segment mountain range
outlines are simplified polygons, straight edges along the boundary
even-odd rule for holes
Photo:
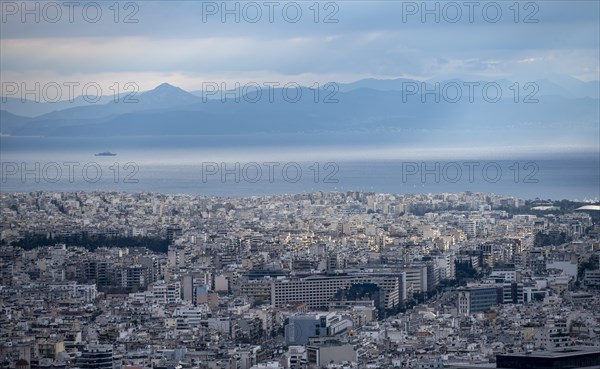
[[[568,135],[574,137],[598,137],[599,123],[599,97],[600,85],[598,81],[584,82],[567,77],[559,82],[540,80],[527,87],[507,80],[494,81],[501,89],[502,97],[495,101],[482,97],[481,87],[476,88],[473,102],[468,101],[463,80],[431,81],[422,82],[406,79],[381,80],[367,79],[351,83],[325,86],[318,91],[302,86],[300,99],[293,101],[298,90],[274,89],[272,102],[267,89],[258,99],[255,89],[249,88],[244,96],[242,91],[229,91],[224,102],[219,99],[220,93],[207,97],[204,91],[188,92],[166,83],[134,96],[135,102],[114,101],[111,97],[105,97],[96,104],[88,104],[81,96],[73,102],[41,103],[4,97],[0,106],[0,134],[15,136],[49,136],[70,137],[93,136],[148,136],[232,134],[283,133],[289,134],[315,132],[330,134],[342,132],[380,132],[451,131],[475,137],[495,136],[495,132],[510,132],[506,135],[537,135],[541,138]],[[437,81],[442,86],[462,86],[463,99],[453,103],[420,91],[408,90],[416,87],[432,91]],[[455,96],[454,88],[448,88],[449,101]],[[516,87],[519,91],[518,97],[514,93]],[[488,82],[479,80],[481,86]]]

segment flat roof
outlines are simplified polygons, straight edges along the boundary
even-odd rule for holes
[[[567,346],[569,347],[564,347],[546,351],[534,351],[530,353],[518,353],[502,354],[496,355],[503,357],[523,357],[546,358],[560,358],[583,355],[592,354],[600,354],[600,347],[590,346]]]

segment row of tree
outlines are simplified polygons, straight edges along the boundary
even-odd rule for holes
[[[63,243],[69,246],[77,246],[84,247],[89,250],[93,251],[100,247],[117,247],[121,248],[125,247],[130,248],[145,247],[154,252],[163,253],[167,253],[168,249],[169,241],[166,239],[155,237],[136,236],[132,237],[125,237],[121,236],[111,237],[104,235],[97,235],[75,234],[77,235],[61,236],[31,235],[26,237],[12,244],[26,250],[30,250],[38,247],[54,245],[58,243]]]

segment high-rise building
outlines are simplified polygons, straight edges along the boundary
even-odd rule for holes
[[[477,224],[475,220],[469,219],[465,219],[462,223],[462,228],[465,233],[469,239],[477,237],[476,236],[476,226]]]
[[[428,292],[428,272],[426,266],[415,266],[410,268],[405,269],[407,290],[413,293]]]
[[[148,268],[139,264],[135,264],[133,265],[129,265],[123,268],[121,274],[121,287],[127,288],[136,291],[141,290],[145,290],[149,282],[149,273]]]
[[[513,283],[503,283],[503,298],[502,303],[507,304],[521,304],[524,302],[523,285],[522,283],[511,282]]]
[[[184,276],[183,277],[182,284],[182,288],[183,300],[189,302],[193,302],[194,298],[194,291],[193,276],[191,275],[186,275]]]
[[[494,286],[481,286],[477,287],[472,287],[460,288],[458,291],[458,296],[457,303],[458,313],[462,315],[468,315],[474,313],[488,311],[493,306],[498,305],[499,297],[498,288]]]
[[[153,284],[151,288],[152,295],[155,302],[160,304],[177,303],[181,298],[181,286],[180,282],[166,283],[160,281]]]
[[[171,226],[167,228],[167,240],[172,241],[179,237],[183,234],[183,231],[181,227],[175,226]]]
[[[343,334],[353,327],[352,323],[349,319],[344,319],[339,315],[335,313],[316,313],[310,314],[293,315],[286,319],[285,326],[285,334],[286,344],[291,345],[303,345],[307,343],[310,337],[318,337],[333,336]]]
[[[384,293],[385,309],[393,309],[397,308],[400,302],[400,297],[405,295],[402,291],[403,287],[402,283],[404,280],[402,273],[393,273],[385,274],[369,273],[367,274],[347,274],[325,275],[315,275],[303,278],[284,279],[271,281],[271,302],[273,306],[280,307],[293,302],[302,302],[306,304],[308,308],[317,310],[319,309],[326,310],[328,303],[339,290],[349,287],[354,284],[375,283],[383,289]]]
[[[83,351],[78,361],[78,366],[82,369],[113,369],[113,349],[112,345],[105,345],[93,344],[87,346]]]

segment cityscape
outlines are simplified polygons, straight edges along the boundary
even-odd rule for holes
[[[398,195],[354,192],[223,198],[147,193],[93,192],[55,193],[1,193],[2,233],[1,271],[2,327],[1,364],[6,367],[75,368],[393,368],[523,367],[520,360],[554,360],[552,365],[597,364],[600,357],[600,293],[600,231],[598,206],[567,202],[532,201],[481,193]]]
[[[102,1],[0,0],[0,369],[600,369],[600,0],[441,1],[291,0],[130,0]]]

